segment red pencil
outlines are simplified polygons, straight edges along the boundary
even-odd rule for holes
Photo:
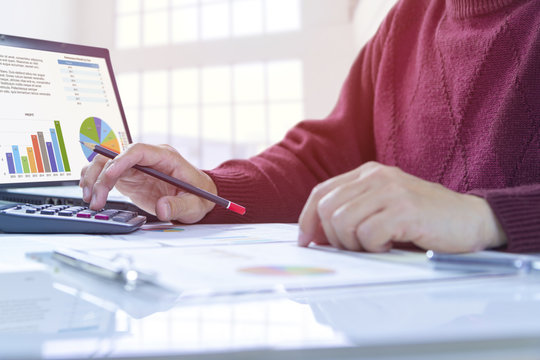
[[[218,196],[199,188],[178,179],[146,166],[134,165],[133,168],[173,185],[193,194],[215,203],[243,216],[246,212],[245,207]],[[96,144],[80,141],[84,146],[97,153],[107,157],[113,159],[119,154],[115,152]]]

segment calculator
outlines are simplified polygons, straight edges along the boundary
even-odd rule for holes
[[[128,233],[137,229],[146,222],[146,217],[132,211],[112,209],[103,209],[99,211],[92,210],[85,206],[58,205],[46,204],[10,204],[0,206],[0,231],[11,233],[83,233],[106,234]]]

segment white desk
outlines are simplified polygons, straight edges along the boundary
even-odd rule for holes
[[[45,359],[111,358],[194,359],[355,359],[359,358],[444,359],[531,359],[540,357],[540,275],[513,275],[397,285],[349,287],[322,291],[297,291],[290,293],[186,299],[178,302],[178,295],[150,286],[142,286],[129,293],[116,283],[104,281],[92,276],[74,272],[61,272],[30,278],[0,278],[0,358]],[[23,252],[34,246],[22,236],[20,249],[12,236],[0,235],[0,264],[21,263]],[[40,244],[34,250],[44,250]]]

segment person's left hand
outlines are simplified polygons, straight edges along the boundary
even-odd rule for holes
[[[308,246],[312,241],[318,244],[330,244],[338,248],[358,251],[383,252],[389,250],[395,242],[411,242],[424,249],[446,252],[470,252],[503,245],[507,240],[487,201],[479,197],[455,192],[439,184],[426,181],[406,173],[397,168],[369,162],[352,171],[330,179],[316,186],[313,190],[303,210],[299,221],[300,233],[298,242],[300,246]]]

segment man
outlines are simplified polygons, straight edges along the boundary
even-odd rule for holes
[[[299,245],[306,246],[313,241],[351,250],[386,251],[399,242],[410,242],[425,249],[452,252],[472,251],[503,246],[512,251],[540,251],[540,71],[540,2],[531,0],[401,0],[391,11],[372,40],[362,50],[352,68],[335,109],[324,121],[303,121],[291,130],[282,141],[252,159],[229,161],[210,171],[196,169],[170,147],[135,144],[111,162],[99,156],[83,170],[81,185],[85,199],[96,209],[104,206],[108,192],[114,185],[143,209],[156,214],[160,219],[186,222],[300,222]],[[248,213],[243,218],[230,213],[205,200],[179,190],[130,168],[135,164],[149,166],[246,206]]]

